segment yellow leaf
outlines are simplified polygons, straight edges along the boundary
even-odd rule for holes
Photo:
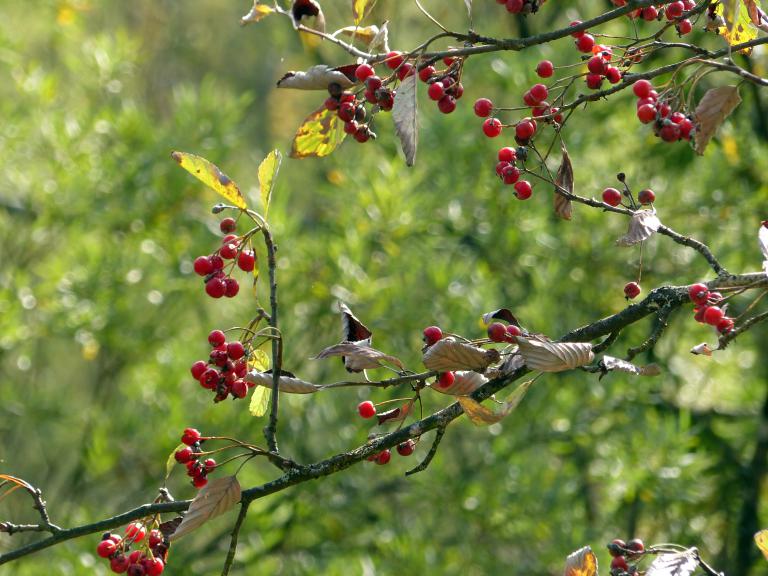
[[[268,355],[264,351],[260,349],[254,350],[249,358],[248,363],[249,369],[253,369],[262,372],[267,371],[270,367],[270,359]]]
[[[755,534],[754,537],[757,546],[761,551],[768,561],[768,529],[763,529]]]
[[[515,410],[520,403],[530,387],[535,380],[529,380],[519,385],[509,396],[498,411],[494,411],[484,406],[468,396],[460,396],[457,398],[464,411],[473,423],[478,426],[493,424],[501,420]]]
[[[201,526],[210,519],[222,514],[233,507],[241,500],[241,487],[235,476],[212,479],[201,489],[191,503],[188,511],[181,523],[170,536],[171,541],[176,540]]]
[[[176,466],[177,462],[175,458],[175,453],[179,450],[183,449],[187,445],[181,443],[172,451],[167,459],[166,464],[166,471],[165,480],[168,479],[174,467]]]
[[[276,178],[281,164],[282,156],[278,150],[272,150],[261,163],[258,169],[258,179],[260,187],[260,193],[265,219],[267,218],[271,197],[274,186],[274,181]]]
[[[346,135],[343,131],[343,124],[338,117],[335,111],[329,111],[323,106],[307,117],[297,131],[292,144],[292,150],[290,156],[294,158],[323,157],[331,154],[343,140]]]
[[[243,195],[235,183],[215,165],[203,158],[192,154],[182,152],[174,151],[171,156],[179,165],[212,189],[221,195],[240,209],[246,209],[247,205]]]
[[[564,571],[564,576],[597,576],[598,570],[598,565],[596,557],[589,546],[585,546],[569,555],[566,560],[566,565]]]
[[[722,26],[718,28],[718,33],[721,34],[730,45],[740,44],[751,40],[757,37],[757,29],[752,23],[747,4],[741,0],[729,0],[718,3],[716,13],[725,20],[726,26]],[[747,53],[752,52],[750,47],[741,51]]]
[[[266,414],[268,408],[271,395],[271,388],[260,386],[254,387],[252,397],[249,406],[249,412],[256,417],[260,417]]]
[[[273,8],[263,4],[260,4],[258,0],[254,0],[254,4],[250,12],[241,18],[241,25],[258,22],[265,17],[275,12]]]
[[[354,21],[356,25],[360,23],[363,19],[367,12],[372,8],[376,1],[377,0],[352,0],[352,5]]]

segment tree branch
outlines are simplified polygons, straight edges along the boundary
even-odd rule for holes
[[[433,443],[428,453],[422,462],[418,465],[404,474],[407,476],[412,475],[425,470],[429,465],[436,454],[439,445],[446,431],[446,426],[440,426],[437,430]]]
[[[238,543],[239,532],[246,517],[250,503],[244,501],[240,507],[240,511],[232,531],[230,545],[222,572],[220,576],[227,576],[234,561],[236,551]]]
[[[282,335],[277,338],[273,338],[271,343],[272,355],[272,371],[273,379],[272,384],[271,407],[268,425],[263,429],[269,451],[278,455],[279,451],[276,438],[278,417],[279,399],[279,381],[282,365]],[[261,228],[267,250],[270,291],[270,308],[269,325],[279,335],[276,269],[276,254],[277,248],[268,227],[265,223]]]

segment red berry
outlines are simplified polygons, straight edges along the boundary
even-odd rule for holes
[[[720,321],[724,318],[725,314],[721,308],[717,306],[711,306],[707,307],[703,315],[704,322],[713,326],[717,326]]]
[[[219,377],[218,371],[212,368],[209,368],[200,376],[199,381],[201,385],[205,388],[210,389],[214,389],[218,383]]]
[[[404,442],[397,445],[397,452],[402,456],[409,456],[414,452],[416,443],[412,439],[408,439],[408,440]]]
[[[130,539],[135,543],[141,542],[144,538],[146,534],[146,530],[142,523],[134,522],[129,524],[126,528],[125,533],[126,539]]]
[[[506,326],[499,322],[493,322],[488,326],[487,331],[488,336],[491,341],[496,342],[505,342],[507,334]]]
[[[585,80],[587,87],[591,89],[596,90],[600,88],[602,84],[603,78],[600,74],[593,74],[591,73],[586,75]]]
[[[642,553],[645,549],[643,541],[638,538],[630,540],[627,544],[627,549],[632,550],[636,554]]]
[[[216,462],[213,458],[209,458],[205,460],[203,464],[207,473],[210,473],[214,471],[216,467]]]
[[[435,67],[430,65],[420,69],[419,72],[419,77],[423,82],[427,82],[436,72]]]
[[[674,20],[682,16],[684,9],[684,5],[682,1],[675,1],[668,5],[665,10],[665,15],[668,21]]]
[[[605,75],[608,80],[611,84],[615,84],[621,81],[622,77],[622,74],[618,68],[612,66],[608,66],[605,71]]]
[[[528,181],[524,180],[520,180],[514,186],[515,190],[515,194],[518,199],[523,200],[527,199],[531,196],[532,192],[532,186]]]
[[[502,147],[498,152],[498,160],[505,162],[515,162],[517,154],[516,153],[516,149],[511,147]]]
[[[128,557],[129,564],[140,564],[142,560],[146,557],[145,553],[140,550],[132,551]]]
[[[443,97],[445,93],[445,88],[442,82],[438,81],[433,83],[429,85],[428,90],[428,94],[429,98],[435,101],[439,101]]]
[[[536,129],[535,125],[528,119],[524,119],[515,126],[515,133],[517,137],[522,140],[527,140],[531,138],[535,133]]]
[[[531,95],[535,99],[537,103],[544,101],[548,96],[548,91],[547,87],[543,84],[539,83],[531,87],[529,91]]]
[[[445,66],[450,67],[456,59],[456,58],[449,56],[445,56],[442,60]]]
[[[391,453],[388,449],[379,453],[376,458],[375,462],[379,465],[384,465],[388,463],[391,459]]]
[[[237,264],[240,269],[244,271],[249,272],[253,271],[255,266],[255,256],[254,252],[247,250],[243,250],[239,255]]]
[[[554,71],[554,67],[551,61],[543,60],[537,66],[536,71],[539,77],[544,78],[548,78],[552,76]]]
[[[486,136],[490,138],[496,137],[500,135],[502,131],[502,124],[499,119],[493,118],[489,118],[484,121],[482,127],[483,131]]]
[[[236,279],[229,277],[224,279],[225,291],[224,295],[228,298],[231,298],[237,295],[239,291],[239,284]]]
[[[233,396],[240,399],[244,398],[247,394],[248,386],[244,380],[239,379],[231,383],[231,389],[230,387]]]
[[[626,571],[629,567],[625,557],[623,556],[617,556],[612,559],[610,566],[611,570],[621,570]]]
[[[639,295],[641,291],[641,286],[636,282],[629,282],[624,287],[624,293],[627,299],[633,299]]]
[[[399,68],[397,72],[398,78],[402,81],[407,77],[413,75],[415,68],[413,64],[409,63],[405,63]]]
[[[501,176],[504,184],[509,185],[515,184],[519,180],[520,172],[514,165],[508,163],[501,171]]]
[[[158,576],[163,573],[164,569],[164,563],[161,558],[157,558],[149,559],[146,566],[146,576]]]
[[[641,123],[646,124],[650,123],[655,121],[657,113],[655,106],[651,104],[644,104],[637,109],[637,116]]]
[[[193,445],[201,439],[201,434],[198,429],[192,428],[186,428],[183,432],[181,439],[181,442],[189,446]]]
[[[227,344],[227,354],[231,360],[237,360],[243,357],[245,353],[245,349],[243,344],[238,341],[234,341]]]
[[[595,43],[594,37],[591,35],[586,33],[576,38],[575,43],[576,47],[580,52],[585,53],[591,53],[593,47]]]
[[[339,101],[338,99],[331,96],[326,99],[324,103],[324,108],[325,106],[326,110],[332,111],[336,111],[338,109],[339,105]]]
[[[522,12],[524,5],[524,0],[506,0],[506,8],[508,12],[515,14]]]
[[[185,464],[194,458],[194,454],[192,450],[189,446],[188,446],[176,451],[174,455],[175,460],[179,463]]]
[[[226,286],[223,280],[216,278],[211,278],[205,285],[205,290],[207,294],[213,298],[221,298],[224,294],[226,290]]]
[[[607,188],[603,191],[602,196],[603,202],[611,206],[618,206],[621,202],[622,198],[622,194],[618,190],[614,188]]]
[[[219,255],[224,259],[229,260],[234,258],[237,254],[237,246],[231,242],[227,244],[223,245],[219,251]]]
[[[376,408],[374,404],[370,401],[364,401],[359,404],[357,408],[359,413],[362,418],[367,419],[372,418],[376,413]]]
[[[488,117],[491,113],[493,109],[493,104],[491,100],[486,98],[479,98],[474,104],[474,112],[476,116],[484,118]]]
[[[98,555],[103,558],[107,558],[116,552],[117,546],[111,539],[101,540],[97,546],[96,550]]]
[[[693,28],[692,24],[689,19],[684,19],[679,21],[676,25],[676,29],[681,37],[682,36],[689,34]]]
[[[356,110],[355,106],[353,102],[344,102],[340,104],[338,109],[337,114],[340,119],[345,122],[349,122],[354,120]]]
[[[730,318],[724,317],[717,323],[716,328],[720,334],[726,334],[730,332],[734,327],[734,321]]]
[[[614,539],[608,547],[610,554],[615,557],[623,555],[622,549],[626,548],[626,542],[621,539]]]
[[[638,193],[638,201],[642,204],[652,204],[655,200],[655,194],[652,190],[648,189],[644,189]]]
[[[655,21],[658,17],[658,10],[653,6],[649,6],[642,9],[642,18],[647,21]]]
[[[438,378],[437,383],[440,388],[448,388],[454,384],[455,378],[455,374],[449,370],[448,372],[444,372],[440,374]]]
[[[644,98],[648,97],[653,89],[652,85],[649,81],[644,79],[641,79],[634,83],[632,88],[635,95],[639,98]]]
[[[162,533],[156,529],[151,530],[149,535],[148,542],[150,548],[154,548],[159,544],[164,541],[164,537]]]
[[[691,133],[694,129],[694,123],[689,119],[687,118],[679,123],[681,138],[689,141],[691,137]]]
[[[386,57],[385,63],[387,67],[393,70],[399,67],[404,61],[404,60],[400,52],[393,51],[388,53]]]
[[[354,121],[348,121],[350,122],[345,122],[344,127],[344,132],[349,135],[354,135],[357,131],[359,127],[357,123]]]
[[[517,325],[511,324],[506,326],[507,337],[507,341],[513,342],[517,341],[513,338],[522,335],[522,331]]]
[[[195,273],[201,276],[206,276],[214,271],[213,265],[210,259],[206,256],[198,256],[194,261],[193,266]]]
[[[599,75],[605,73],[605,63],[604,59],[600,56],[596,55],[589,59],[587,63],[587,68],[591,73]]]
[[[192,483],[194,487],[199,489],[205,486],[208,482],[207,478],[203,476],[198,476],[194,478],[193,479]]]
[[[224,332],[220,330],[214,330],[209,333],[208,337],[208,341],[210,345],[214,348],[220,346],[226,342],[226,336]]]
[[[436,326],[429,326],[423,330],[423,339],[428,346],[431,346],[443,338],[443,334],[440,328]]]
[[[127,557],[121,554],[116,555],[110,559],[110,568],[113,573],[119,573],[117,574],[125,573],[128,569],[130,565]]]
[[[211,264],[213,272],[222,270],[224,266],[223,259],[219,255],[215,254],[211,256],[210,255],[209,260]]]
[[[358,65],[355,71],[355,76],[359,81],[364,82],[367,78],[371,76],[375,73],[373,67],[366,63]]]
[[[571,33],[571,37],[578,38],[584,35],[586,32],[582,30],[583,31],[579,31]],[[569,27],[573,27],[583,23],[581,22],[583,21],[577,20],[570,22]]]
[[[455,98],[449,95],[444,95],[438,102],[438,108],[443,114],[448,114],[454,111],[456,107],[456,102]]]
[[[675,142],[679,140],[681,136],[681,132],[680,127],[676,124],[669,121],[665,121],[659,132],[660,137],[665,141],[670,142]]]
[[[191,374],[195,379],[199,379],[202,374],[204,373],[207,368],[207,364],[204,360],[199,360],[194,363],[191,367]]]
[[[236,227],[236,222],[234,218],[229,217],[223,219],[220,223],[220,229],[224,234],[228,234],[235,231]]]

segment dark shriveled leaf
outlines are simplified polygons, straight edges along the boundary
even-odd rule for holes
[[[741,101],[738,88],[734,86],[721,86],[707,91],[698,104],[694,113],[696,123],[695,142],[695,150],[697,154],[702,154],[710,140],[724,121],[738,105]]]
[[[170,520],[162,523],[157,527],[163,535],[168,538],[174,533],[183,520],[183,516],[177,516]]]
[[[630,220],[627,233],[616,241],[616,245],[624,247],[632,246],[649,238],[656,232],[662,224],[656,215],[656,210],[636,210]]]
[[[586,546],[572,553],[566,558],[566,562],[563,574],[565,576],[597,576],[598,572],[598,563],[595,555],[589,546]]]
[[[342,318],[343,341],[360,343],[362,341],[366,341],[370,344],[372,340],[372,332],[355,316],[347,305],[343,302],[339,302],[339,308]]]
[[[697,569],[699,565],[698,558],[698,552],[695,548],[691,548],[683,552],[672,554],[664,554],[657,557],[650,566],[645,574],[648,576],[691,576]]]
[[[571,200],[561,194],[558,189],[562,189],[572,194],[574,190],[574,175],[571,161],[565,146],[562,146],[562,160],[554,183],[560,188],[556,188],[554,195],[554,210],[557,215],[566,220],[571,220],[572,216],[572,204]]]
[[[509,323],[518,327],[522,327],[519,322],[509,309],[505,308],[500,309],[483,314],[482,319],[485,325],[490,324],[492,319],[498,319],[503,320]]]
[[[396,134],[399,137],[408,167],[414,164],[417,150],[418,138],[417,82],[416,75],[412,74],[404,79],[397,89],[391,114],[395,127]]]
[[[291,9],[292,16],[295,28],[301,24],[319,31],[325,32],[325,21],[323,13],[319,3],[315,0],[294,0]],[[309,24],[307,20],[314,17],[314,22]]]
[[[172,541],[176,540],[198,528],[210,519],[222,514],[233,507],[241,500],[241,488],[236,476],[211,479],[198,493],[190,505],[187,513],[178,527],[170,537]]]

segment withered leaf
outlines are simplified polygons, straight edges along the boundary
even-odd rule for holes
[[[307,117],[297,131],[292,144],[291,158],[324,157],[332,153],[344,139],[346,135],[343,131],[343,124],[336,113],[328,110],[323,106]]]
[[[691,548],[679,553],[659,555],[652,563],[646,572],[646,576],[690,576],[696,571],[699,565],[698,558],[698,553],[696,548]]]
[[[321,351],[314,359],[323,359],[336,356],[341,356],[345,357],[345,365],[348,371],[361,371],[367,369],[381,368],[384,362],[393,364],[402,370],[404,368],[402,362],[394,356],[388,355],[369,346],[355,342],[342,342],[342,343],[329,347]]]
[[[235,182],[233,181],[214,164],[204,158],[188,153],[175,151],[170,155],[180,166],[199,180],[218,193],[240,209],[246,209],[247,205],[243,195]]]
[[[557,187],[554,194],[554,210],[557,215],[566,220],[571,220],[572,216],[572,205],[571,200],[563,195],[560,191],[560,189],[564,190],[572,194],[574,190],[574,175],[571,161],[564,144],[562,147],[562,160],[556,178],[555,183]]]
[[[702,155],[710,140],[724,121],[738,105],[741,101],[738,88],[734,86],[721,86],[707,91],[700,101],[694,112],[694,116],[696,124],[695,141],[695,153]]]
[[[644,366],[638,366],[625,360],[605,355],[600,362],[600,366],[605,372],[610,371],[619,371],[642,376],[655,376],[660,374],[661,370],[657,364],[651,364]]]
[[[713,351],[707,343],[702,343],[693,347],[690,352],[695,355],[701,355],[712,356]]]
[[[319,3],[315,0],[294,0],[291,9],[292,16],[295,28],[299,26],[299,24],[303,24],[308,27],[323,32],[325,31],[325,21],[323,13]],[[306,22],[310,18],[314,18],[314,22],[311,25]]]
[[[476,346],[459,341],[451,337],[442,339],[427,349],[423,356],[423,362],[426,368],[440,372],[463,370],[472,370],[481,371],[500,359],[498,351],[494,349],[487,350]]]
[[[591,343],[565,343],[545,342],[540,340],[518,336],[516,338],[520,352],[525,361],[526,366],[530,369],[546,372],[557,372],[574,369],[580,366],[590,363],[594,358]]]
[[[166,521],[161,523],[158,528],[163,535],[168,538],[174,533],[183,520],[183,516],[178,516]]]
[[[450,386],[444,387],[438,383],[432,384],[431,389],[444,394],[458,396],[465,396],[473,392],[489,380],[483,375],[473,371],[456,371],[454,374],[454,381]]]
[[[287,88],[305,90],[327,90],[330,83],[337,83],[344,88],[351,87],[355,82],[354,78],[350,78],[346,72],[346,67],[333,67],[323,64],[313,66],[306,71],[288,71],[277,83],[277,88]]]
[[[259,2],[259,0],[254,0],[253,6],[247,14],[241,18],[240,22],[243,26],[248,24],[257,22],[276,11],[273,8]]]
[[[511,324],[516,326],[521,327],[519,322],[509,309],[505,308],[503,308],[483,314],[482,319],[485,325],[490,324],[493,319],[498,319],[503,320]]]
[[[321,389],[321,386],[304,381],[294,377],[281,374],[278,381],[278,388],[280,392],[300,394],[305,394],[314,393]],[[250,371],[247,376],[248,381],[260,386],[272,389],[273,385],[273,376],[271,371],[266,372]]]
[[[393,107],[391,112],[397,136],[399,137],[406,160],[407,166],[412,166],[415,162],[418,140],[417,82],[416,75],[412,74],[404,79],[400,84],[395,95]]]
[[[468,16],[471,20],[472,14],[472,0],[464,0],[468,15]]]
[[[717,3],[715,13],[718,18],[718,25],[717,32],[724,37],[730,45],[741,44],[757,37],[757,31],[753,26],[754,22],[751,17],[749,5],[751,0],[722,0]],[[747,54],[751,53],[751,48],[741,50]]]
[[[241,488],[236,476],[211,479],[198,493],[192,502],[187,513],[178,527],[170,537],[172,541],[176,540],[198,528],[210,519],[222,514],[237,504],[241,498]]]
[[[372,340],[372,332],[355,316],[347,305],[343,302],[339,302],[339,308],[342,319],[342,323],[343,337],[344,341],[360,343],[366,342],[370,344]]]
[[[766,559],[768,561],[768,529],[764,529],[754,534],[754,539],[757,546],[760,550]]]
[[[760,0],[743,0],[743,2],[746,7],[748,15],[752,24],[765,32],[768,32],[768,15],[760,9]]]
[[[597,576],[598,572],[598,563],[595,555],[589,546],[586,546],[572,553],[567,557],[563,575],[566,576]]]
[[[269,153],[259,166],[258,171],[258,178],[260,190],[260,195],[264,212],[264,218],[267,218],[275,180],[279,171],[282,159],[281,153],[275,149]]]
[[[642,210],[637,210],[632,216],[630,220],[627,233],[616,241],[616,245],[624,247],[632,246],[649,238],[656,232],[661,225],[661,223],[654,209],[646,209]]]
[[[502,404],[497,410],[493,410],[479,403],[469,396],[459,396],[457,399],[461,405],[463,410],[474,424],[480,426],[493,424],[501,420],[517,408],[533,382],[533,380],[529,380],[519,385]]]
[[[764,260],[763,265],[763,269],[768,276],[768,220],[762,222],[758,232],[758,237],[759,243]]]
[[[360,23],[376,2],[376,0],[352,0],[352,7],[354,22],[356,25]]]

